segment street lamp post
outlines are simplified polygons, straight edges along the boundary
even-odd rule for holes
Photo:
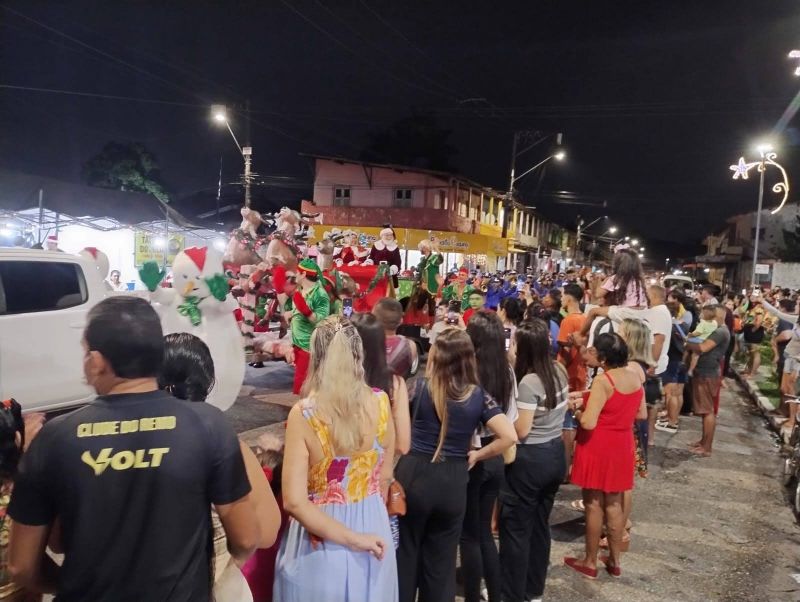
[[[775,161],[777,155],[769,144],[760,144],[757,148],[761,160],[747,163],[742,156],[736,165],[731,165],[730,170],[734,172],[733,179],[740,179],[745,180],[749,179],[749,170],[756,166],[759,173],[759,190],[753,251],[753,262],[751,274],[751,288],[755,287],[757,279],[757,264],[760,235],[761,215],[763,204],[765,173],[767,166],[774,166],[779,170],[782,176],[782,181],[777,183],[772,187],[772,191],[783,196],[781,202],[777,208],[771,211],[773,215],[781,210],[787,201],[789,190],[789,183],[787,174],[784,168]]]
[[[225,125],[230,133],[244,161],[244,173],[245,207],[249,208],[251,204],[251,189],[252,175],[251,168],[253,151],[251,146],[242,147],[239,143],[230,125],[227,115],[227,111],[225,105],[212,105],[212,116],[215,122]]]

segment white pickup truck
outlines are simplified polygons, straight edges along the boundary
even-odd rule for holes
[[[78,405],[90,401],[95,394],[84,382],[83,376],[81,339],[89,310],[109,294],[95,266],[84,258],[60,252],[14,248],[0,248],[0,400],[13,397],[22,405],[24,411],[46,411]]]

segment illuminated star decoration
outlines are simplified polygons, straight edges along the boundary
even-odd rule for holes
[[[738,164],[730,166],[730,170],[734,171],[733,179],[738,179],[740,178],[746,180],[749,178],[749,170],[758,165],[760,162],[746,163],[744,157],[740,157]]]
[[[793,50],[788,54],[788,58],[793,59],[800,59],[800,50]],[[794,75],[796,76],[800,76],[800,66],[798,66],[795,70]]]
[[[731,165],[730,168],[734,172],[733,179],[748,179],[748,171],[758,165],[758,172],[765,172],[768,166],[772,166],[776,168],[780,171],[782,177],[782,181],[778,182],[772,186],[772,191],[777,194],[782,194],[782,200],[778,207],[771,211],[773,215],[781,210],[787,201],[789,193],[790,187],[787,173],[783,167],[775,161],[777,156],[775,152],[771,151],[766,151],[762,153],[763,160],[758,162],[748,163],[741,157],[737,165]]]

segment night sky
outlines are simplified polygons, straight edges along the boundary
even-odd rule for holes
[[[519,184],[523,197],[551,218],[573,226],[578,211],[589,220],[605,213],[625,231],[659,246],[659,241],[698,242],[729,215],[755,209],[756,183],[732,182],[728,168],[743,152],[752,157],[752,142],[772,129],[800,87],[787,53],[800,45],[800,5],[795,0],[699,1],[377,2],[373,0],[221,2],[22,1],[0,0],[0,84],[126,97],[130,100],[0,89],[0,167],[79,181],[81,166],[109,140],[139,140],[158,156],[167,185],[178,199],[216,187],[221,155],[225,181],[235,180],[242,166],[230,136],[210,123],[208,105],[217,102],[241,106],[249,100],[255,170],[264,176],[290,176],[310,188],[312,171],[300,152],[358,157],[369,134],[413,111],[431,112],[449,130],[458,153],[452,161],[465,176],[496,188],[507,188],[512,132],[520,128],[563,133],[569,160]],[[800,188],[795,119],[775,138],[780,159]],[[562,203],[553,191],[570,191],[569,199],[592,204],[607,201],[607,208]],[[543,158],[543,147],[520,157],[518,171]],[[301,188],[286,192],[286,203],[295,204],[307,194]],[[241,114],[232,123],[241,140],[247,138]]]

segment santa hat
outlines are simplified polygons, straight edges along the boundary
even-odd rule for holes
[[[459,274],[465,274],[465,275],[469,274],[469,272],[466,267],[464,267],[462,266],[458,271]]]
[[[202,273],[206,261],[207,253],[207,247],[191,247],[184,250],[184,252],[193,262],[198,268]]]

